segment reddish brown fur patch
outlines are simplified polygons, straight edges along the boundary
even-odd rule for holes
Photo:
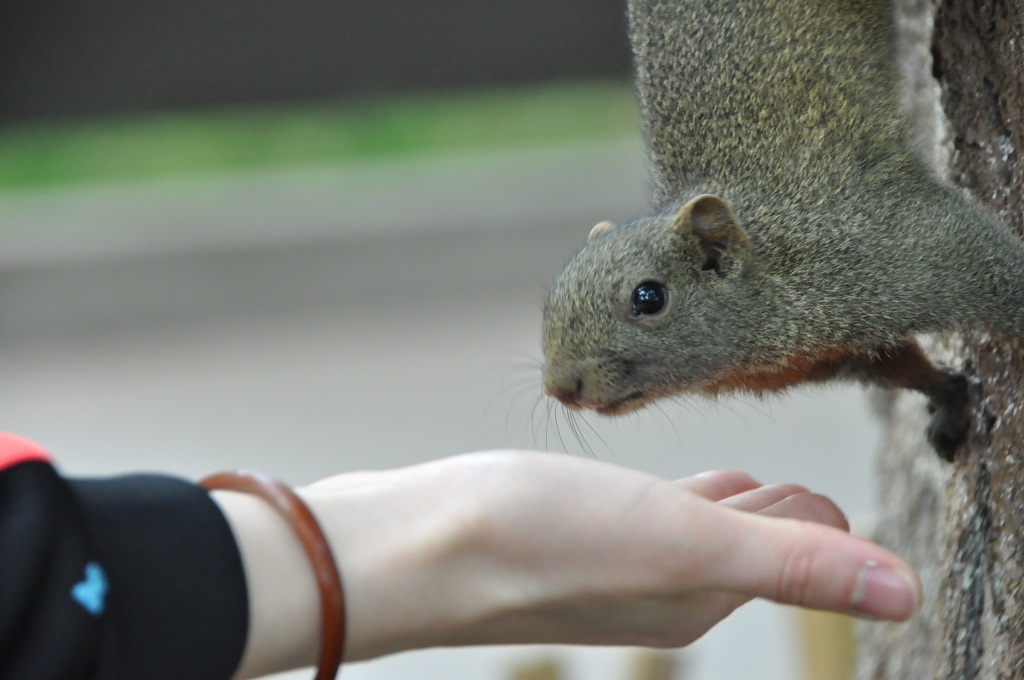
[[[790,358],[783,363],[774,365],[750,365],[731,371],[707,386],[703,391],[713,393],[724,390],[745,390],[759,393],[773,391],[778,391],[804,382],[825,380],[835,376],[849,360],[862,356],[863,353],[849,348],[829,348],[819,352],[796,355]]]

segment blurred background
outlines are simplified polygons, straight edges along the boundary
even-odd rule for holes
[[[540,397],[539,311],[547,284],[599,220],[626,218],[646,208],[648,178],[630,76],[622,0],[487,3],[245,0],[154,2],[40,0],[0,7],[0,377],[0,427],[35,439],[53,451],[68,475],[111,475],[146,469],[196,478],[221,468],[256,467],[297,485],[350,469],[395,467],[471,450],[504,447],[540,448],[599,459],[675,478],[711,468],[741,468],[768,482],[797,481],[835,498],[854,519],[868,516],[872,507],[871,456],[881,432],[859,390],[838,388],[803,390],[777,399],[682,400],[614,421],[588,416],[576,435],[560,410]],[[415,652],[345,668],[349,680],[503,680],[552,660],[565,680],[639,679],[631,650],[521,647]],[[790,609],[753,602],[692,647],[669,655],[675,680],[804,678],[796,614]]]

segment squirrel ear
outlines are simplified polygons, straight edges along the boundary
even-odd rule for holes
[[[592,241],[611,230],[615,227],[615,223],[607,220],[598,223],[590,230],[588,237],[588,242]]]
[[[738,264],[747,258],[750,248],[746,233],[740,225],[726,202],[717,196],[706,194],[692,199],[685,204],[676,215],[673,227],[680,235],[696,239],[705,258],[700,268],[705,271],[713,271],[723,278]]]

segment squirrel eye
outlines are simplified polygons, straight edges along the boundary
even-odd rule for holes
[[[633,291],[631,297],[631,311],[634,316],[658,314],[664,307],[667,299],[667,289],[661,283],[654,281],[643,281]]]

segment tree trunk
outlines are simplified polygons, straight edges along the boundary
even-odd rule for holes
[[[936,339],[931,348],[936,359],[964,370],[971,384],[972,432],[954,464],[942,464],[922,439],[926,417],[923,400],[908,394],[888,395],[884,406],[890,421],[878,463],[881,500],[875,539],[906,557],[922,577],[926,595],[921,613],[907,624],[860,623],[857,676],[862,680],[1024,678],[1024,358],[1024,343],[977,328]],[[908,88],[907,106],[917,123],[923,154],[933,162],[938,175],[969,190],[1021,234],[1024,223],[1024,120],[1024,27],[1021,3],[1013,0],[897,0],[901,39],[900,58]]]

